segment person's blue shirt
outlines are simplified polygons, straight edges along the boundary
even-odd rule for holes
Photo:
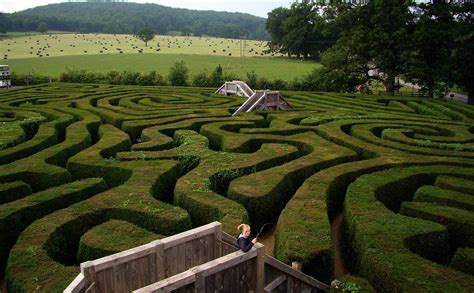
[[[254,245],[250,239],[250,237],[246,238],[245,238],[241,233],[237,239],[237,243],[240,249],[244,252],[245,252],[249,251],[252,247]]]

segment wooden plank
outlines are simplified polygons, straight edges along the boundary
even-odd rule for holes
[[[213,258],[218,258],[222,256],[222,235],[221,237],[222,231],[222,225],[219,225],[214,227],[213,242],[214,240],[214,254]]]
[[[271,292],[277,288],[283,283],[287,280],[287,277],[284,275],[281,276],[275,279],[266,286],[264,287],[263,291],[266,292]]]
[[[329,288],[329,286],[303,273],[293,269],[287,265],[279,261],[274,258],[267,255],[265,257],[265,261],[266,265],[269,265],[281,271],[287,275],[291,276],[319,289],[325,291]]]
[[[262,292],[264,287],[265,277],[265,255],[264,246],[261,244],[257,242],[254,246],[255,247],[257,251],[257,255],[255,263],[256,267],[255,266],[256,286],[256,292]]]
[[[123,271],[125,266],[123,264],[121,265],[115,266],[112,268],[113,272],[114,282],[114,292],[122,292],[126,290],[127,284],[129,282],[126,282],[125,277],[126,276]]]
[[[196,275],[191,269],[182,273],[173,276],[164,280],[154,283],[142,288],[138,289],[132,292],[140,293],[151,292],[169,292],[180,288],[188,285],[194,283],[196,279]]]
[[[262,286],[262,291],[258,291],[256,290],[257,286],[257,282],[256,273],[255,268],[256,270],[256,265],[257,261],[256,256],[255,258],[250,260],[246,262],[247,272],[246,271],[247,287],[247,291],[250,292],[260,292],[264,291]]]
[[[204,276],[208,276],[237,265],[240,263],[244,263],[253,258],[257,258],[257,250],[252,248],[251,250],[245,253],[240,251],[235,252],[231,254],[224,256],[215,260],[210,261],[195,268],[200,270],[198,271],[203,271]]]
[[[238,285],[239,283],[239,276],[237,270],[238,272],[238,266],[234,266],[229,269],[230,271],[230,292],[232,293],[236,292],[240,292],[240,289]]]
[[[292,276],[288,276],[290,277],[287,277],[287,292],[294,292],[293,289],[293,280]]]
[[[238,249],[237,242],[236,238],[224,232],[222,232],[221,235],[222,242],[231,245],[229,246],[233,246],[237,249]]]
[[[222,279],[221,288],[218,288],[222,291],[220,292],[227,292],[231,291],[231,274],[233,270],[233,268],[228,268],[222,272]]]
[[[151,280],[149,268],[149,256],[147,256],[140,259],[139,262],[138,270],[139,280],[140,287],[143,287],[152,283]]]
[[[177,255],[177,251],[176,247],[169,247],[171,248],[165,249],[165,260],[166,258],[165,265],[165,278],[169,278],[177,273],[177,261],[176,259]]]
[[[76,277],[63,292],[66,293],[74,293],[83,292],[85,289],[85,279],[83,274],[81,273],[79,273]]]
[[[85,288],[86,288],[90,290],[88,291],[92,293],[97,291],[95,291],[95,285],[93,286],[90,285],[95,284],[96,274],[95,268],[94,264],[90,261],[86,262],[81,264],[81,271],[84,276],[85,280]]]
[[[148,269],[150,273],[150,284],[158,281],[159,280],[157,276],[157,266],[156,259],[157,255],[155,254],[150,254],[149,256]]]
[[[180,273],[189,269],[191,267],[186,266],[186,262],[185,247],[186,243],[181,243],[183,244],[179,244],[176,248],[177,254],[177,259],[176,257],[177,263],[177,272],[175,273]]]
[[[96,271],[100,271],[111,267],[137,259],[149,254],[154,253],[158,241],[154,241],[144,245],[124,251],[95,260],[90,262],[96,267]]]
[[[206,284],[206,279],[203,275],[202,272],[196,272],[195,275],[195,291],[196,293],[205,292]]]
[[[129,273],[126,279],[129,283],[129,286],[133,289],[139,288],[142,286],[139,286],[138,273],[138,262],[136,261],[131,261],[129,264]]]
[[[156,263],[156,273],[157,281],[159,281],[165,279],[166,272],[165,269],[165,259],[163,245],[161,242],[155,247]]]
[[[192,241],[185,243],[185,264],[187,268],[191,268],[197,265],[194,261],[193,248],[193,243]]]
[[[162,239],[161,240],[164,246],[165,252],[169,248],[177,245],[183,243],[185,243],[194,239],[198,239],[206,236],[213,233],[216,226],[221,225],[219,222],[215,222],[190,230],[181,233]]]
[[[222,283],[223,275],[225,270],[217,272],[214,274],[215,280],[215,282],[214,291],[221,292]]]
[[[205,276],[205,292],[214,292],[216,291],[215,280],[215,274],[206,275],[202,274]]]

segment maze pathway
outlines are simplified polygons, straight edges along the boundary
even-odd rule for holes
[[[275,256],[286,263],[301,262],[306,273],[329,283],[340,257],[344,260],[344,270],[367,281],[376,291],[468,291],[474,291],[474,107],[443,100],[308,92],[284,92],[283,96],[296,108],[292,111],[259,112],[230,117],[245,98],[216,95],[212,89],[61,84],[52,84],[0,92],[0,269],[11,291],[62,291],[77,274],[80,262],[139,245],[146,239],[160,238],[214,221],[221,221],[225,231],[235,235],[238,223],[249,222],[256,231],[265,223],[275,223]],[[342,238],[333,240],[335,228]]]

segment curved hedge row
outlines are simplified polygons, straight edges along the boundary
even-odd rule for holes
[[[79,271],[80,261],[103,256],[216,220],[222,222],[224,231],[237,235],[237,224],[248,222],[256,233],[267,221],[275,224],[275,256],[286,263],[301,261],[305,272],[328,283],[335,278],[342,278],[342,287],[381,291],[472,291],[473,278],[472,261],[473,237],[472,226],[474,166],[474,107],[447,101],[414,98],[302,92],[282,92],[295,110],[245,114],[230,116],[246,98],[215,95],[213,89],[65,84],[35,86],[0,92],[0,128],[12,130],[0,153],[0,256],[10,292],[62,291]]]

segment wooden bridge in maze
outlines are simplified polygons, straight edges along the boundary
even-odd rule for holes
[[[152,292],[326,292],[328,286],[292,268],[265,254],[263,245],[257,242],[249,252],[243,252],[238,249],[235,238],[222,231],[222,224],[215,222],[182,233],[93,261],[89,261],[81,264],[81,272],[69,286],[65,289],[64,293],[85,292],[135,292],[139,293]]]
[[[117,286],[109,272],[143,278],[133,289],[182,283],[184,290],[232,281],[232,267],[218,273],[220,268],[235,264],[234,270],[250,271],[264,277],[258,287],[279,290],[295,284],[315,285],[300,274],[285,270],[283,264],[301,263],[303,273],[326,284],[337,278],[350,287],[368,291],[395,292],[413,291],[474,292],[474,107],[446,100],[399,96],[395,97],[356,94],[289,91],[281,93],[294,108],[288,111],[242,111],[234,117],[230,115],[243,104],[242,97],[218,94],[207,88],[149,87],[90,84],[52,83],[0,91],[0,276],[10,292],[61,292],[77,277],[82,263],[83,277],[75,280],[85,289]],[[169,246],[176,235],[216,221],[221,223],[221,231],[233,235],[239,223],[249,223],[255,231],[268,222],[274,223],[274,258],[262,257],[257,246],[249,255],[230,250],[234,240],[222,233],[220,240],[209,234],[201,241],[222,245],[191,259],[183,252],[196,249],[195,244]],[[121,267],[113,265],[111,255],[126,261],[128,250],[136,247],[145,255]],[[177,261],[159,269],[157,259],[168,255]],[[148,265],[156,270],[138,274],[136,270]],[[263,273],[254,263],[264,263]],[[113,275],[121,284],[126,279]]]
[[[215,92],[224,95],[229,95],[229,94],[248,97],[247,99],[231,116],[235,116],[241,113],[256,111],[283,110],[289,110],[293,108],[288,101],[281,96],[279,91],[261,90],[253,91],[246,83],[242,81],[235,80],[230,82],[226,82]]]

